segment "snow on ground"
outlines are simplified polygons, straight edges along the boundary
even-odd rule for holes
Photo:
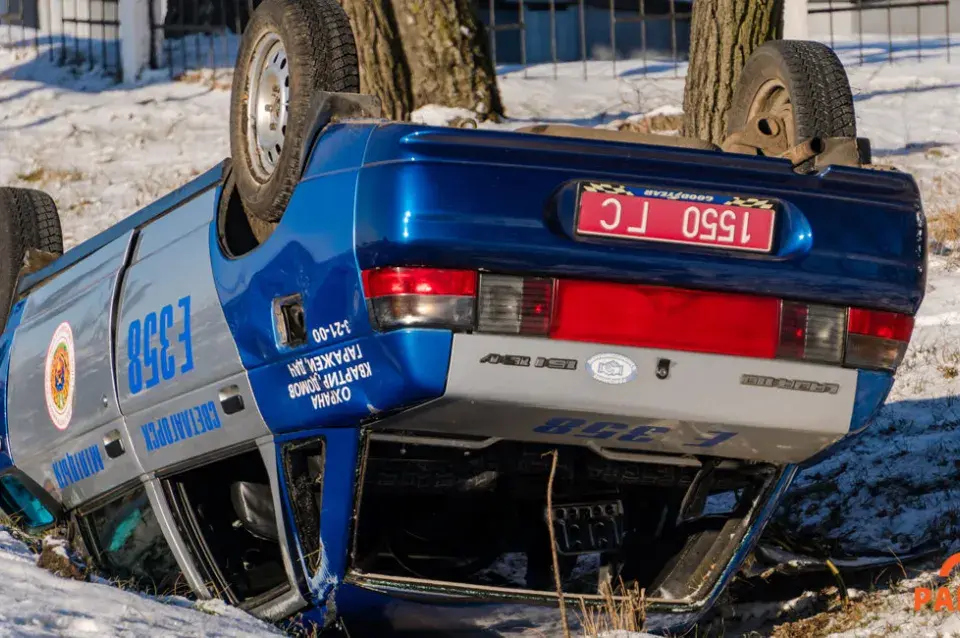
[[[0,40],[0,184],[43,188],[58,200],[68,249],[214,165],[227,155],[228,81],[169,81],[164,71],[149,73],[135,84],[115,84],[101,77],[56,67],[30,50],[5,48]],[[946,247],[932,258],[928,295],[917,323],[916,336],[887,405],[874,425],[817,465],[802,472],[776,523],[838,554],[900,554],[933,546],[958,551],[953,539],[960,538],[960,272],[960,259]],[[864,65],[854,42],[836,47],[847,65],[855,96],[860,134],[872,139],[875,159],[913,173],[921,186],[928,215],[948,219],[960,209],[960,50],[947,62],[942,41],[927,43],[920,62],[910,42],[897,42],[896,62],[887,64],[886,43],[867,45]],[[60,579],[34,567],[25,548],[0,532],[0,635],[135,634],[146,626],[171,634],[248,635],[269,629],[225,608],[216,617],[113,589]],[[614,77],[611,62],[573,63],[501,70],[500,86],[510,119],[498,125],[509,129],[544,121],[599,126],[652,114],[676,114],[682,102],[684,66],[664,62],[646,75],[638,62],[620,61]],[[956,618],[928,628],[935,614],[913,614],[910,592],[880,598],[860,632],[910,636],[960,628]],[[429,106],[415,115],[415,120],[439,125],[470,116],[460,110]],[[776,609],[803,607],[803,598],[773,605]]]
[[[35,565],[36,557],[28,547],[5,531],[0,532],[0,637],[15,637],[68,636],[72,638],[93,637],[181,636],[230,637],[283,635],[271,626],[219,601],[212,601],[196,604],[182,598],[158,599],[123,590],[108,584],[82,582],[59,577]]]

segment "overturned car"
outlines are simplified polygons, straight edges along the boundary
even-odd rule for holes
[[[603,586],[643,588],[651,628],[683,629],[707,611],[737,572],[800,464],[865,426],[885,399],[909,341],[926,280],[926,229],[918,189],[910,175],[869,168],[868,145],[857,139],[849,86],[827,92],[813,76],[843,68],[829,49],[806,42],[770,42],[750,58],[737,94],[729,144],[550,125],[510,131],[437,128],[382,120],[375,99],[359,95],[355,47],[345,15],[334,0],[267,0],[259,6],[243,38],[234,88],[231,159],[50,263],[20,268],[23,257],[61,253],[53,200],[35,191],[0,189],[0,242],[9,247],[0,274],[4,330],[0,343],[0,509],[32,530],[69,520],[100,571],[152,591],[221,598],[267,620],[296,619],[378,636],[396,605],[558,604],[553,557],[564,596],[599,605]]]

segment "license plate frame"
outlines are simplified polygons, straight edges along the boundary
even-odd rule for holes
[[[774,253],[775,233],[783,208],[780,200],[742,195],[702,191],[683,191],[584,181],[578,184],[573,228],[576,239],[600,239],[693,246],[729,252],[769,254]]]

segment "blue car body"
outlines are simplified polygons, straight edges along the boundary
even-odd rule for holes
[[[244,254],[230,254],[223,222],[227,162],[72,250],[47,268],[23,277],[0,343],[0,470],[9,481],[1,506],[42,528],[55,517],[78,516],[95,560],[106,571],[143,574],[113,555],[138,524],[157,527],[152,542],[171,554],[161,571],[182,573],[191,595],[214,596],[209,580],[223,577],[231,601],[273,620],[304,614],[328,625],[335,617],[364,623],[399,605],[524,603],[552,604],[547,593],[523,594],[512,588],[460,588],[352,570],[368,431],[439,437],[453,421],[456,433],[482,437],[484,429],[463,415],[483,404],[482,387],[473,394],[459,386],[452,362],[465,347],[454,329],[432,326],[379,330],[364,287],[364,273],[379,269],[428,268],[748,295],[914,316],[924,296],[926,272],[926,227],[916,184],[904,173],[837,167],[802,176],[787,161],[698,150],[495,131],[471,131],[362,120],[331,124],[316,141],[284,216],[266,240]],[[838,384],[850,391],[842,431],[762,431],[762,423],[737,431],[734,417],[716,419],[714,431],[749,440],[715,444],[704,428],[677,429],[651,450],[668,456],[695,453],[771,466],[729,547],[716,547],[721,566],[695,594],[649,603],[653,626],[684,628],[710,607],[739,568],[800,463],[867,425],[893,385],[893,370],[845,368]],[[676,192],[743,193],[780,202],[772,252],[737,255],[710,247],[651,244],[576,237],[578,187],[586,180]],[[194,490],[196,467],[250,449],[264,462],[277,528],[256,538],[276,543],[283,574],[264,592],[253,582],[245,596],[209,545],[219,533],[188,512],[206,496]],[[556,434],[547,445],[582,445],[591,427],[596,439],[626,430],[624,410],[593,405],[523,405],[515,396],[491,411],[500,425],[491,438],[536,441],[535,429]],[[311,502],[292,488],[307,457],[321,459],[322,489]],[[304,338],[296,345],[286,338],[288,301],[302,310]],[[125,528],[105,513],[120,503],[141,508]],[[585,360],[593,351],[571,345],[548,355]],[[556,419],[572,419],[566,433],[543,428]],[[238,495],[252,480],[229,493],[248,505],[258,501]],[[515,341],[477,342],[481,350]],[[307,456],[297,457],[302,446],[318,443]]]

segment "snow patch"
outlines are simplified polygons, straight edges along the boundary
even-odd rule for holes
[[[469,109],[453,107],[448,107],[436,105],[428,105],[414,111],[411,115],[411,122],[431,126],[449,126],[459,121],[470,120],[476,120],[477,114]]]

